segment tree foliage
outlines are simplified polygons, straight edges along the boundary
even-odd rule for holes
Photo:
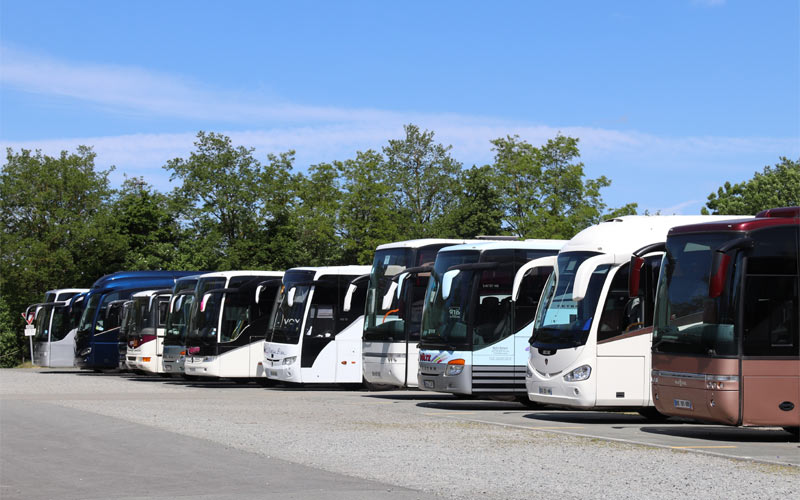
[[[765,166],[762,172],[755,172],[754,177],[750,180],[735,184],[727,182],[714,193],[709,194],[706,206],[701,209],[702,214],[727,215],[754,215],[765,209],[787,206],[800,206],[800,157],[797,162],[785,157],[781,157],[779,162],[774,167]]]
[[[112,191],[109,186],[108,175],[111,170],[97,171],[94,164],[95,155],[91,148],[81,146],[74,153],[62,152],[57,158],[23,149],[18,154],[9,149],[0,177],[0,245],[2,252],[0,259],[0,294],[11,311],[22,311],[28,304],[41,301],[43,293],[48,289],[90,285],[100,276],[108,272],[124,268],[126,252],[125,244],[111,213]],[[11,331],[21,332],[23,324],[17,314],[12,314]]]
[[[594,179],[585,179],[583,163],[577,161],[579,157],[578,138],[558,135],[539,148],[521,140],[517,135],[493,140],[498,189],[507,227],[512,233],[521,237],[567,239],[582,229],[598,222],[604,218],[606,207],[599,190],[610,185],[611,181],[604,176]],[[615,215],[635,212],[636,204],[630,204],[614,211]]]
[[[405,139],[389,140],[389,144],[382,149],[386,159],[383,165],[384,181],[392,187],[396,208],[406,221],[405,226],[407,238],[420,238],[432,235],[435,227],[434,223],[442,217],[450,206],[457,188],[457,178],[462,165],[449,155],[452,147],[434,143],[434,133],[430,131],[421,131],[416,125],[405,125]]]
[[[452,147],[436,142],[434,132],[408,124],[402,137],[389,140],[381,149],[355,152],[352,158],[314,164],[301,173],[294,172],[294,150],[258,158],[253,148],[234,144],[227,135],[199,131],[192,152],[170,160],[163,166],[176,186],[170,193],[161,193],[141,178],[127,178],[117,192],[109,188],[109,170],[95,170],[95,155],[88,146],[50,158],[38,151],[9,151],[0,178],[0,212],[2,255],[0,262],[0,353],[23,352],[22,323],[17,314],[49,289],[89,285],[103,274],[124,269],[196,269],[207,270],[258,269],[287,269],[291,267],[371,263],[376,246],[387,242],[426,237],[472,238],[481,234],[514,234],[525,237],[566,238],[607,216],[636,212],[635,203],[607,212],[600,191],[611,183],[606,177],[586,180],[576,138],[559,135],[537,148],[514,135],[494,140],[494,163],[465,169],[452,155]]]

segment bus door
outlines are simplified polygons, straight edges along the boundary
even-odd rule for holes
[[[655,288],[661,255],[646,257],[640,284],[640,293],[635,297],[629,297],[629,263],[624,264],[615,269],[605,296],[599,305],[599,320],[596,327],[597,335],[597,380],[596,405],[601,406],[620,404],[628,406],[647,406],[650,401],[650,352]]]
[[[518,292],[514,304],[514,317],[515,345],[514,364],[516,368],[515,373],[515,387],[526,393],[525,382],[527,364],[530,354],[530,338],[532,334],[533,324],[544,286],[553,270],[553,265],[556,257],[541,259],[542,264],[522,271],[520,279]]]
[[[344,311],[343,302],[350,283],[357,276],[338,276],[338,285],[335,289],[335,304],[332,311],[335,315],[336,349],[337,358],[336,371],[336,382],[349,383],[360,383],[363,379],[362,361],[363,323],[363,317],[368,281],[364,280],[356,283],[356,290],[352,295],[350,311]],[[330,300],[334,300],[333,295]]]
[[[800,319],[798,260],[798,226],[783,226],[754,232],[752,236],[755,244],[745,264],[742,319],[742,383],[741,388],[743,425],[779,425],[797,427],[800,423],[800,340],[798,335]]]

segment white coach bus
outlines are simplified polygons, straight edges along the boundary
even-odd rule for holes
[[[339,266],[335,267],[301,267],[288,270],[284,276],[280,294],[276,297],[270,320],[270,328],[264,348],[263,356],[267,376],[273,380],[297,383],[362,383],[362,338],[367,281],[363,280],[357,281],[356,290],[348,294],[351,282],[370,271],[370,266]],[[349,296],[349,307],[345,307],[345,296]]]
[[[549,269],[542,275],[528,273],[523,284],[524,293],[522,299],[514,302],[512,296],[515,274],[530,262],[549,256],[554,256],[565,242],[561,240],[524,240],[491,242],[450,246],[439,250],[428,286],[423,313],[419,358],[419,387],[424,390],[485,397],[511,397],[527,404],[525,388],[525,366],[527,359],[527,345],[538,300]]]
[[[197,294],[192,309],[189,326],[186,336],[186,355],[184,367],[184,375],[233,379],[239,381],[266,379],[263,367],[263,345],[268,326],[270,309],[281,283],[284,272],[272,271],[227,271],[201,275],[197,287]]]
[[[383,384],[401,387],[417,387],[418,347],[423,304],[429,276],[438,251],[447,246],[466,243],[466,240],[446,239],[419,239],[384,244],[377,247],[370,273],[359,279],[368,279],[363,336],[363,373],[365,384]]]
[[[531,401],[580,408],[607,408],[630,407],[647,416],[655,416],[650,388],[651,344],[655,289],[668,229],[676,226],[729,218],[721,216],[626,216],[606,221],[586,229],[574,236],[548,264],[555,268],[547,283],[538,309],[530,342],[530,356],[526,376],[527,391]],[[639,260],[640,285],[634,296],[629,293],[629,274],[630,262],[635,253]]]
[[[78,322],[83,311],[84,303],[83,296],[89,289],[70,288],[51,290],[45,293],[45,303],[36,304],[29,308],[28,312],[35,315],[34,323],[35,327],[33,365],[44,367],[72,367],[74,359],[74,338]]]

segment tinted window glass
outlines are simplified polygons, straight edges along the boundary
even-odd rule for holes
[[[756,243],[747,260],[746,268],[742,330],[743,354],[747,356],[784,356],[797,357],[800,353],[798,338],[798,312],[800,308],[798,301],[798,248],[796,227],[782,227],[759,231],[751,236]]]

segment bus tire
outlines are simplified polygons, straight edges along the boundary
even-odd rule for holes
[[[387,384],[383,384],[375,383],[364,381],[362,385],[365,390],[374,392],[381,391],[386,391],[394,389],[395,387],[391,385]]]
[[[670,417],[660,413],[655,407],[644,407],[646,408],[641,408],[636,412],[643,417],[649,420],[656,421],[664,421]]]
[[[524,406],[529,409],[542,409],[543,405],[539,403],[533,401],[526,395],[522,396],[516,398],[518,402]]]

